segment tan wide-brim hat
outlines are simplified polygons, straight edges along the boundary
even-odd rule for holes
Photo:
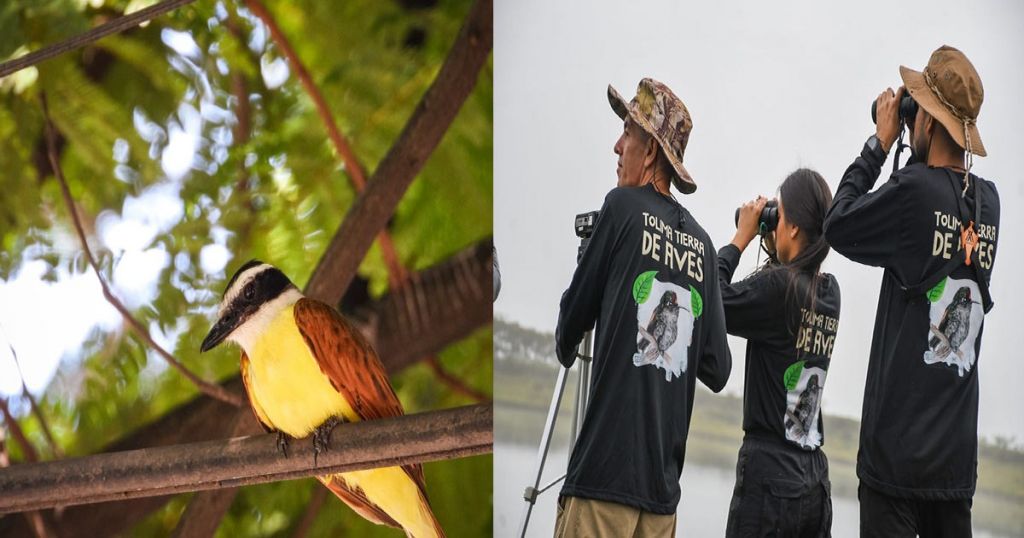
[[[904,66],[900,66],[900,73],[906,89],[917,103],[944,126],[954,140],[964,149],[978,156],[987,156],[976,122],[984,96],[984,92],[980,77],[967,57],[960,50],[944,45],[932,53],[925,70],[919,72]]]
[[[681,100],[664,84],[653,79],[645,78],[639,82],[636,96],[628,102],[609,84],[607,91],[608,99],[612,108],[619,118],[625,120],[627,115],[647,133],[655,139],[670,162],[675,172],[672,183],[683,195],[695,192],[697,185],[681,162],[692,126],[690,114]]]

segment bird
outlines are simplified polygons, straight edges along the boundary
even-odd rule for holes
[[[647,362],[654,360],[659,354],[663,354],[675,343],[678,333],[678,319],[680,307],[677,302],[677,294],[673,291],[665,291],[660,299],[659,303],[655,308],[646,329],[655,344],[655,348],[647,349],[652,340],[642,337],[638,343],[638,350],[647,358]]]
[[[945,309],[938,325],[938,331],[944,335],[947,342],[943,342],[938,336],[933,336],[930,340],[929,345],[939,359],[944,359],[952,352],[959,352],[960,347],[967,337],[970,327],[970,318],[972,305],[977,303],[972,300],[970,287],[964,286],[957,290],[951,302]]]
[[[819,405],[822,387],[817,374],[813,374],[808,379],[806,387],[801,393],[794,408],[786,411],[787,418],[784,424],[787,430],[792,429],[793,435],[799,439],[807,437],[815,426],[814,421]]]
[[[405,413],[374,350],[364,337],[335,309],[319,301],[305,297],[280,269],[258,260],[251,260],[240,267],[229,281],[218,310],[218,318],[201,345],[201,352],[207,352],[226,340],[241,347],[240,365],[241,375],[254,414],[267,430],[278,432],[280,448],[287,454],[288,438],[303,438],[313,433],[314,455],[325,449],[331,430],[339,423],[397,417]],[[401,529],[414,538],[444,537],[444,533],[429,504],[422,467],[419,463],[400,466],[339,473],[316,477],[331,491],[360,515],[371,522]]]

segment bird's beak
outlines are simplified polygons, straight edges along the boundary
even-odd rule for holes
[[[222,318],[217,321],[203,341],[201,345],[200,351],[205,352],[217,346],[235,329],[235,322]]]

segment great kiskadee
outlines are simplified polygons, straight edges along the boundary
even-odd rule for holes
[[[369,343],[332,306],[304,297],[280,269],[253,259],[241,267],[229,282],[219,309],[218,320],[202,343],[201,351],[205,352],[226,340],[241,345],[240,371],[252,408],[261,423],[270,430],[298,439],[313,434],[315,451],[323,449],[332,428],[338,423],[401,416],[403,410],[381,363]],[[408,536],[419,538],[443,537],[444,533],[432,512],[426,495],[425,478],[420,464],[341,473],[317,477],[322,483],[359,514],[372,522],[403,529]],[[286,438],[282,437],[282,448],[286,448]]]

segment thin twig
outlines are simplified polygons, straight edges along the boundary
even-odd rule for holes
[[[3,332],[17,369],[21,383],[23,396],[29,401],[31,410],[40,425],[52,454],[56,458],[63,458],[63,453],[59,446],[56,442],[48,423],[43,414],[36,400],[29,390],[26,383],[17,353],[10,340],[7,336],[6,332],[0,325],[0,332]]]
[[[362,192],[366,186],[365,170],[354,153],[348,141],[339,128],[329,107],[319,88],[285,35],[270,12],[260,0],[244,0],[245,4],[267,27],[275,43],[288,60],[301,84],[312,100],[335,148],[342,160],[357,193]],[[406,272],[399,262],[392,239],[386,230],[382,229],[377,237],[381,247],[382,256],[389,269],[389,281],[393,287],[401,285],[405,280]]]
[[[124,15],[77,35],[59,42],[52,44],[13,60],[0,64],[0,78],[70,51],[83,47],[108,35],[121,32],[157,17],[165,13],[191,3],[196,0],[167,0],[130,14]]]
[[[90,248],[69,188],[58,159],[54,142],[55,138],[55,130],[50,117],[45,95],[42,95],[42,106],[46,124],[48,152],[52,167],[61,187],[61,190],[71,218],[87,259],[99,280],[103,294],[107,301],[119,311],[128,324],[141,339],[188,379],[202,392],[240,408],[244,403],[241,397],[224,390],[221,386],[205,381],[193,373],[153,339],[144,325],[134,317],[131,313],[113,293],[104,278]]]
[[[4,417],[4,422],[15,435],[28,461],[36,461],[37,456],[33,447],[24,435],[16,421],[10,413],[5,399],[0,398],[0,404]],[[31,530],[37,538],[48,538],[52,535],[39,511],[24,512],[24,516]],[[0,425],[0,469],[10,466],[10,459],[7,451],[4,428]]]
[[[0,410],[9,429],[14,439],[18,444],[22,450],[25,461],[32,462],[40,461],[38,453],[27,437],[8,407],[8,402],[6,398],[0,398]]]
[[[437,377],[454,391],[470,398],[477,402],[487,402],[491,400],[489,396],[465,383],[465,382],[456,376],[446,371],[436,356],[430,356],[425,361]]]
[[[4,424],[0,424],[0,468],[6,467],[10,465],[10,461],[9,456],[7,451],[6,440],[6,429]]]

